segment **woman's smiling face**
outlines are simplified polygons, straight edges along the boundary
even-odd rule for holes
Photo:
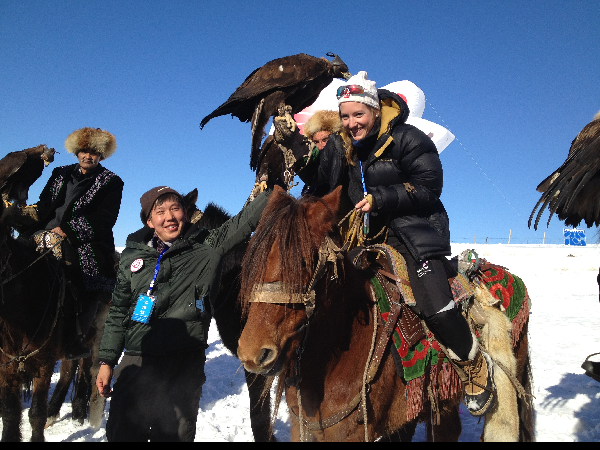
[[[344,127],[353,140],[357,141],[364,138],[372,129],[376,119],[376,111],[363,103],[347,101],[349,102],[344,102],[339,105],[340,116]]]

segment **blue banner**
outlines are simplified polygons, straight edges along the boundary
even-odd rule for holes
[[[586,241],[585,230],[575,229],[565,229],[563,230],[565,241],[565,245],[580,246],[586,246]]]

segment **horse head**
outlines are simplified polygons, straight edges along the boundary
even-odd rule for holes
[[[242,261],[242,274],[240,298],[247,320],[239,341],[238,356],[248,371],[270,375],[279,374],[302,343],[305,328],[315,306],[315,292],[325,289],[331,280],[331,276],[322,276],[335,268],[337,275],[337,261],[335,255],[325,258],[324,242],[329,243],[329,248],[336,248],[331,238],[336,227],[335,220],[341,193],[341,188],[322,198],[307,196],[297,200],[287,194],[280,187],[276,187],[267,205]]]

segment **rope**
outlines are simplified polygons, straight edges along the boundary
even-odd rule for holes
[[[490,358],[494,364],[498,366],[505,374],[508,377],[516,391],[518,396],[531,408],[533,406],[530,402],[532,398],[535,398],[535,396],[526,392],[524,388],[518,380],[510,371],[506,366],[499,361],[493,358],[493,357],[487,350],[483,342],[480,342],[480,346],[486,353]]]
[[[372,340],[363,376],[362,385],[362,398],[363,414],[364,432],[364,436],[365,442],[369,442],[368,427],[367,395],[367,388],[368,382],[367,380],[371,361],[375,347],[376,343],[377,332],[378,322],[378,308],[376,302],[373,308],[373,320],[374,326]]]
[[[61,244],[64,239],[64,238],[61,237],[57,242],[50,247],[31,263],[23,269],[2,282],[2,286],[3,286],[14,279],[18,276],[20,275],[32,266],[46,255],[52,251],[57,245]]]
[[[384,233],[386,233],[384,241],[387,240],[387,234],[389,230],[389,226],[383,226],[377,234],[370,238],[366,236],[362,225],[365,214],[366,213],[360,210],[352,209],[338,222],[338,226],[341,230],[342,237],[344,241],[344,248],[348,250],[357,246],[361,246],[368,242],[373,242]],[[348,219],[349,219],[348,231],[344,232],[341,225]]]

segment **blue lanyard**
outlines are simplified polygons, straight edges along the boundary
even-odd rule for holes
[[[150,283],[147,295],[150,296],[154,286],[159,270],[159,264],[163,255],[169,248],[167,245],[160,254],[158,258],[154,273],[154,275]]]
[[[363,233],[368,236],[370,229],[370,213],[366,212],[363,218]],[[366,182],[364,176],[362,161],[359,160],[361,171],[361,181],[363,189],[364,195],[364,197],[367,197]]]
[[[368,195],[367,194],[366,187],[366,182],[365,182],[363,169],[362,160],[361,162],[359,158],[360,169],[361,175],[361,182],[363,189],[364,196]]]

